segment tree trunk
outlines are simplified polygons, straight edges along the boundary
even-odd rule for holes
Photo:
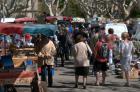
[[[48,5],[49,11],[50,16],[54,16],[53,9],[52,11],[52,6],[50,5],[49,7]]]

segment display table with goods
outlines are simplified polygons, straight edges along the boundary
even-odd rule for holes
[[[131,64],[130,79],[136,79],[140,78],[139,71],[140,71],[140,67],[139,69],[137,64]],[[121,76],[123,77],[121,78],[125,78],[125,73],[123,71]]]
[[[32,49],[32,50],[28,48],[21,48],[17,50],[19,52],[12,56],[10,55],[3,56],[0,58],[2,58],[0,62],[1,63],[0,68],[0,85],[2,89],[3,86],[4,92],[47,92],[47,84],[42,82],[40,79],[38,71],[38,66],[37,64],[38,58],[37,56],[32,54],[30,56],[30,53],[34,53],[31,51],[35,51]],[[42,86],[43,84],[44,86],[44,87]],[[1,92],[1,89],[0,90]]]
[[[131,79],[136,79],[140,78],[140,63],[139,62],[135,62],[135,64],[133,60],[131,64],[130,78]],[[117,77],[124,78],[125,78],[125,73],[122,71],[121,64],[117,63],[119,64],[116,64],[115,69],[115,73],[119,76]]]

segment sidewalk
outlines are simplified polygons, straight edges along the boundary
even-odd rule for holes
[[[74,70],[72,61],[66,61],[66,64],[64,68],[60,67],[56,67],[56,70],[54,78],[54,83],[53,87],[49,88],[48,87],[48,92],[139,92],[140,90],[140,81],[139,79],[135,79],[131,80],[131,87],[125,87],[123,86],[125,82],[125,80],[123,79],[119,79],[115,77],[117,76],[109,74],[108,73],[106,84],[105,86],[94,86],[95,81],[95,77],[93,75],[89,75],[88,77],[87,84],[87,89],[83,89],[82,86],[82,78],[81,76],[79,81],[80,83],[79,88],[74,88],[75,79],[74,76]]]

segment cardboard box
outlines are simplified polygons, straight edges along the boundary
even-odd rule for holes
[[[139,70],[133,67],[130,72],[130,79],[138,79],[139,77]],[[124,71],[122,75],[123,77],[125,80],[125,75]]]

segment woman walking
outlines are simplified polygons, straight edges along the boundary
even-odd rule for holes
[[[132,56],[133,46],[134,48],[132,41],[128,40],[130,39],[129,33],[128,35],[128,32],[124,32],[123,34],[122,32],[121,39],[122,37],[122,42],[120,48],[120,52],[121,56],[120,54],[121,58],[120,60],[122,67],[122,69],[125,74],[126,82],[125,86],[130,86],[130,84],[129,80],[131,67],[130,66],[132,60]]]
[[[78,80],[80,75],[83,76],[83,88],[86,89],[87,76],[89,72],[89,66],[88,51],[91,55],[92,52],[89,46],[89,45],[84,42],[84,36],[82,34],[78,34],[75,38],[75,42],[76,42],[74,46],[74,57],[75,63],[74,61],[75,65],[75,87],[78,88]]]
[[[38,62],[41,62],[42,68],[41,66],[42,70],[41,68],[42,72],[42,77],[46,76],[45,75],[44,70],[45,72],[45,70],[47,66],[48,80],[48,86],[51,87],[52,87],[53,83],[53,73],[52,72],[54,68],[54,56],[56,52],[56,49],[54,44],[48,37],[44,36],[42,36],[42,43],[39,45],[43,45],[39,53],[39,57],[43,58],[41,59],[43,60]],[[45,78],[41,78],[44,80],[45,80]]]

